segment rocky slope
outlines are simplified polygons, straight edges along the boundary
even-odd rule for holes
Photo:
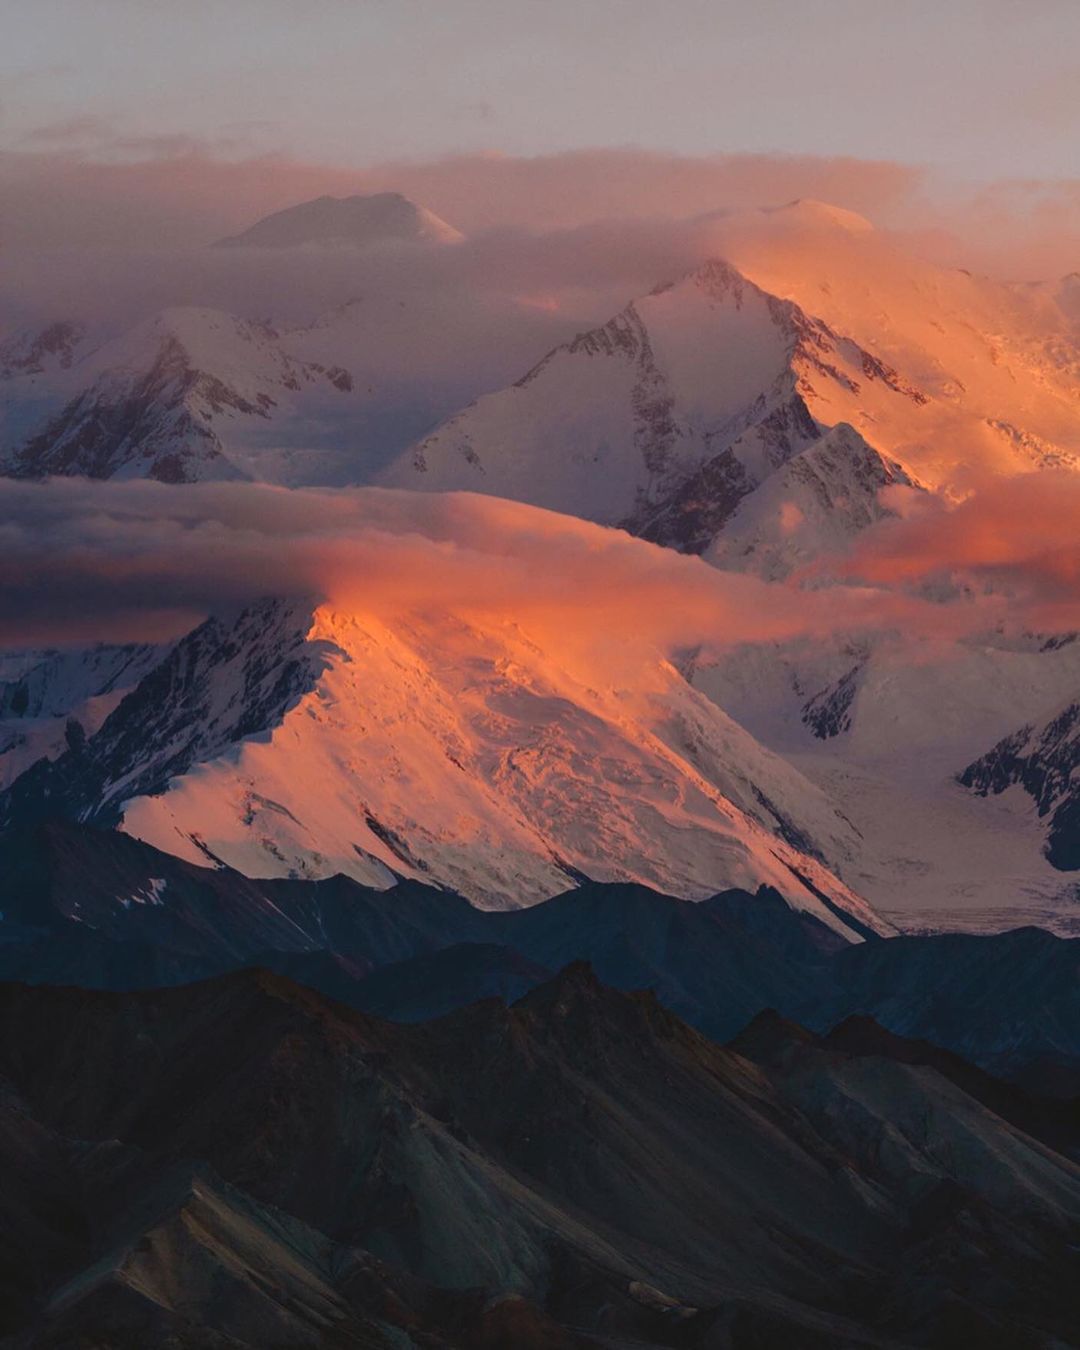
[[[913,487],[912,480],[899,465],[876,452],[853,428],[841,423],[772,474],[758,489],[745,496],[711,540],[704,554],[706,560],[723,569],[750,571],[771,581],[786,579],[799,568],[829,556],[842,556],[855,535],[892,514],[880,495],[884,489],[896,486]]]
[[[959,782],[981,796],[1003,793],[1016,786],[1032,799],[1045,829],[1045,850],[1048,861],[1060,871],[1080,871],[1080,780],[1076,772],[1080,764],[1080,706],[1072,700],[1040,724],[1025,726],[1005,737],[961,772]]]
[[[0,992],[0,1071],[8,1085],[0,1141],[9,1186],[0,1213],[9,1284],[4,1327],[13,1346],[70,1344],[75,1335],[129,1346],[526,1347],[678,1345],[697,1350],[750,1347],[1071,1344],[1077,1329],[1075,1236],[1080,1218],[1080,1172],[1072,1161],[1010,1123],[935,1069],[890,1055],[888,1043],[855,1055],[791,1029],[759,1029],[728,1050],[702,1039],[647,995],[618,995],[575,965],[510,1008],[483,1002],[437,1022],[401,1028],[360,1016],[278,978],[253,972],[183,989],[122,995],[4,986]]]
[[[163,657],[161,649],[151,644],[104,644],[85,649],[27,650],[0,654],[0,787],[5,787],[21,772],[43,756],[54,757],[64,749],[68,735],[94,733],[123,696]],[[79,732],[70,725],[77,721]]]

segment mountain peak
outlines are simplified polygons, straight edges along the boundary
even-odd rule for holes
[[[825,228],[840,229],[855,234],[864,234],[874,232],[875,228],[871,221],[859,214],[846,208],[812,198],[797,198],[789,202],[778,206],[762,208],[764,213],[771,216],[784,218],[788,222],[808,228],[819,229]]]
[[[390,241],[407,241],[445,244],[459,242],[463,237],[459,231],[426,208],[395,192],[366,195],[357,194],[342,198],[327,195],[291,206],[262,218],[241,234],[220,240],[218,246],[286,248],[301,247],[365,247]]]

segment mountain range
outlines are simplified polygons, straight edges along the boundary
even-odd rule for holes
[[[694,903],[635,884],[582,882],[534,904],[500,910],[483,910],[450,890],[400,876],[381,890],[340,874],[323,879],[251,878],[233,869],[189,863],[118,831],[56,822],[10,829],[1,834],[0,979],[120,991],[185,983],[253,966],[270,968],[363,1011],[406,1022],[436,1017],[486,996],[513,1000],[574,962],[586,959],[605,982],[626,992],[648,987],[669,1008],[706,1035],[724,1042],[769,1008],[823,1033],[852,1015],[869,1015],[892,1033],[931,1042],[1004,1079],[1065,1098],[1080,1091],[1080,1002],[1076,990],[1077,942],[1031,927],[998,934],[876,935],[869,927],[856,934],[794,905],[775,888],[724,891]]]
[[[471,488],[634,528],[680,547],[705,551],[739,501],[832,429],[848,423],[871,449],[850,438],[839,449],[846,469],[943,491],[973,467],[1004,473],[1074,462],[1078,445],[1072,408],[1080,358],[1069,286],[1012,286],[930,266],[904,253],[857,217],[808,201],[751,218],[717,218],[710,238],[717,255],[681,279],[667,280],[604,324],[559,346],[512,385],[455,415],[384,471],[354,462],[353,482],[372,477],[423,488]],[[205,311],[155,317],[99,352],[84,326],[68,320],[8,338],[0,351],[5,387],[7,472],[171,475],[151,460],[130,468],[122,418],[97,432],[99,454],[80,463],[60,448],[105,409],[132,401],[148,426],[167,414],[176,390],[145,377],[159,359],[163,337],[175,343],[178,365],[221,385],[218,413],[251,415],[248,405],[284,428],[296,411],[279,393],[305,381],[302,332],[248,331],[243,320]],[[431,214],[401,197],[386,196],[309,202],[262,220],[239,240],[278,239],[312,244],[356,215],[426,222]],[[234,476],[238,466],[217,460],[195,408],[191,420],[166,419],[170,449],[186,465],[179,478]],[[242,475],[273,480],[282,473],[281,462],[254,443]],[[337,358],[317,363],[342,372],[363,359],[339,328]],[[309,455],[301,482],[328,481],[317,455]],[[446,231],[401,225],[395,234],[440,239]]]
[[[38,530],[109,589],[109,615],[183,613],[172,628],[117,624],[128,640],[0,651],[0,1346],[5,1350],[803,1350],[1057,1350],[1080,1345],[1080,1014],[1076,872],[1080,870],[1080,641],[1002,621],[909,624],[900,615],[980,615],[1010,591],[953,571],[889,592],[845,572],[853,551],[915,520],[941,520],[978,483],[1078,467],[1080,326],[1076,279],[1010,285],[928,265],[851,211],[814,201],[687,222],[696,262],[567,332],[509,382],[476,377],[467,324],[424,296],[425,268],[468,268],[473,244],[423,206],[392,193],[299,203],[198,254],[200,270],[324,269],[343,283],[332,306],[286,321],[191,304],[145,314],[134,326],[72,316],[0,340],[0,470],[13,500],[62,504],[10,529],[16,577]],[[390,330],[405,351],[441,323],[464,371],[436,389],[423,369],[386,377]],[[353,293],[350,278],[375,264],[416,279],[407,297]],[[54,573],[45,567],[40,617],[48,634]]]
[[[367,384],[351,372],[375,337],[351,302],[299,325],[257,324],[208,309],[170,310],[100,344],[74,321],[8,341],[2,349],[9,474],[356,482],[492,493],[616,526],[731,570],[779,583],[823,567],[913,499],[950,499],[970,472],[1002,474],[1073,465],[1078,342],[1071,285],[1013,286],[923,264],[852,213],[804,200],[777,210],[705,222],[718,255],[553,350],[509,388],[483,396],[397,457],[350,448],[373,413]],[[769,841],[746,842],[759,826],[827,870],[901,926],[997,927],[1032,921],[1074,931],[1066,776],[1002,768],[1001,747],[1025,728],[1054,727],[1080,686],[1080,646],[1044,635],[981,633],[953,643],[851,632],[813,642],[685,654],[668,675],[659,745],[656,700],[631,726],[596,702],[597,671],[584,698],[503,630],[393,632],[325,609],[305,612],[288,642],[327,664],[263,707],[153,769],[151,792],[122,790],[127,826],[190,857],[214,855],[250,871],[341,868],[372,881],[387,868],[421,869],[470,895],[547,894],[567,875],[611,876],[597,856],[618,857],[618,875],[690,896],[727,884],[778,883]],[[107,656],[92,651],[63,658],[86,667],[90,686],[47,715],[8,708],[0,735],[0,781],[9,784],[41,754],[68,753],[66,721],[77,719],[95,757],[115,758],[99,734],[116,686],[91,674]],[[385,215],[405,236],[423,236],[423,209],[393,197],[315,201],[260,222],[249,235],[317,244],[321,231]],[[610,751],[620,772],[675,793],[717,793],[750,823],[686,833],[682,816],[617,803],[608,775],[588,773]],[[465,644],[471,661],[498,671],[482,700],[483,733],[457,726]],[[349,820],[322,809],[316,824],[296,791],[316,762]],[[403,751],[400,672],[406,670],[426,709]],[[586,814],[560,824],[547,782],[576,782]],[[236,699],[223,662],[201,672],[203,707]],[[378,686],[383,730],[359,733],[360,705]],[[721,836],[757,861],[716,865]],[[128,762],[104,772],[96,790],[115,800],[107,779],[145,772]],[[42,674],[52,657],[22,652],[9,660]],[[74,811],[95,816],[107,809],[84,788]],[[712,744],[702,765],[671,743],[675,724],[694,754]],[[528,743],[542,782],[507,747]],[[345,766],[326,738],[362,746]],[[1038,779],[1033,800],[996,788]],[[572,751],[587,725],[590,743],[601,759]],[[270,748],[245,744],[253,731],[271,736]],[[977,766],[996,754],[1000,766],[989,778]],[[559,726],[537,739],[539,713]],[[221,642],[234,617],[216,618]],[[488,742],[492,717],[509,718]],[[268,664],[257,643],[246,659]]]
[[[348,878],[254,880],[228,868],[196,866],[115,830],[49,823],[0,833],[0,1151],[7,1180],[0,1203],[0,1337],[12,1350],[92,1344],[177,1350],[274,1345],[452,1350],[815,1347],[1067,1346],[1076,1343],[1075,1267],[1080,1214],[1080,1026],[1074,943],[1043,932],[852,939],[767,887],[687,902],[635,885],[583,882],[558,897],[517,910],[485,911],[447,890],[404,878],[382,891]]]

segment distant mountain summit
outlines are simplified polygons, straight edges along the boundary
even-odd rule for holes
[[[279,248],[312,247],[364,247],[389,241],[408,241],[446,244],[460,241],[464,237],[459,231],[429,210],[398,193],[379,193],[338,198],[327,195],[283,209],[263,218],[241,234],[218,241],[219,247],[256,247]]]
[[[816,229],[839,229],[855,234],[871,234],[875,227],[871,221],[858,213],[830,203],[811,198],[804,197],[795,199],[780,206],[761,208],[764,215],[782,218],[788,226]]]
[[[175,483],[253,478],[242,448],[259,427],[277,426],[321,398],[333,404],[352,392],[352,378],[345,369],[293,357],[281,344],[276,330],[211,308],[191,306],[163,310],[65,368],[64,348],[44,341],[60,324],[22,346],[29,360],[37,350],[49,355],[60,349],[55,382],[39,387],[31,375],[5,382],[14,393],[11,427],[18,428],[18,394],[44,420],[0,457],[0,471],[12,477],[39,478],[53,475],[146,478]]]

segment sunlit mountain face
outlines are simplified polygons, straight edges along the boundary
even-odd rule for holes
[[[1043,0],[1018,17],[960,1],[948,15],[744,6],[519,6],[309,7],[176,4],[160,14],[47,0],[9,23],[0,155],[0,657],[0,1350],[1019,1350],[1080,1347],[1080,256],[1080,197],[1072,171],[1077,16]],[[715,155],[703,126],[742,149]]]

